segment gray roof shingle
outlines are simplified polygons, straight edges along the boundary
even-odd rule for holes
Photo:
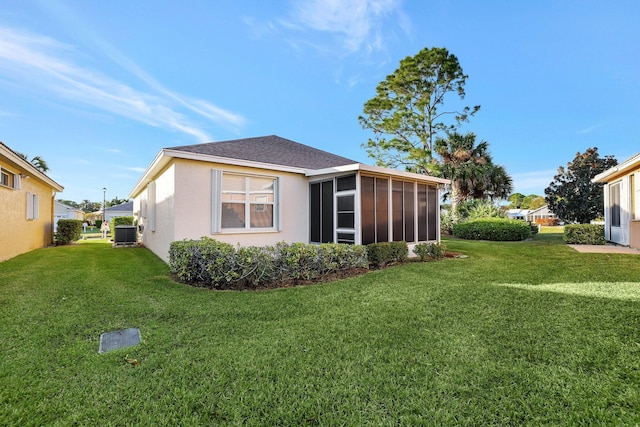
[[[216,142],[167,148],[173,150],[256,162],[315,170],[358,163],[357,161],[352,160],[277,136],[267,136]]]

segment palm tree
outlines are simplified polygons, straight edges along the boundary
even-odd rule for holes
[[[31,159],[30,163],[38,169],[45,173],[49,170],[49,168],[45,160],[40,156],[36,156]],[[28,162],[29,162],[28,155],[18,152],[15,154],[17,154],[23,159]]]
[[[453,211],[460,202],[471,199],[500,199],[508,197],[512,190],[512,182],[510,177],[502,166],[493,164],[492,158],[488,149],[488,144],[485,140],[476,144],[476,135],[472,133],[462,134],[455,132],[450,132],[446,138],[438,138],[434,145],[434,150],[442,159],[440,167],[441,174],[452,181],[449,196]]]

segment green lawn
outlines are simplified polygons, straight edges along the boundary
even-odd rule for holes
[[[376,425],[635,425],[640,421],[640,256],[578,253],[563,245],[559,234],[542,233],[529,242],[503,243],[447,240],[447,249],[464,253],[470,258],[397,266],[335,283],[259,292],[214,292],[169,281],[167,266],[145,248],[114,248],[103,240],[38,250],[0,264],[0,425],[38,426],[43,425]],[[100,333],[130,327],[141,328],[142,344],[98,355]],[[125,358],[138,359],[139,367],[125,362]]]

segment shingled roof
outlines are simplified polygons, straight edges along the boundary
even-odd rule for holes
[[[347,165],[358,163],[359,162],[349,159],[293,141],[273,135],[267,136],[241,139],[167,148],[172,150],[219,157],[251,161],[270,164],[315,170]]]

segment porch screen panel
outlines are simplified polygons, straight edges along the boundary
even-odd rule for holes
[[[394,180],[392,182],[392,237],[393,241],[402,241],[404,238],[403,209],[404,205],[403,200],[403,182]]]
[[[375,212],[376,242],[385,242],[389,241],[389,181],[384,178],[375,178],[375,205],[376,207]]]
[[[365,245],[376,242],[375,203],[375,195],[374,178],[363,176],[361,179],[361,240],[363,245]]]
[[[322,193],[321,204],[321,231],[322,243],[331,243],[334,241],[333,236],[334,227],[333,212],[334,212],[333,205],[333,180],[322,182],[321,195]]]
[[[427,186],[427,217],[428,221],[427,226],[428,236],[428,240],[436,240],[437,236],[437,232],[436,228],[437,224],[437,211],[438,207],[437,202],[437,188],[434,186]]]
[[[409,243],[415,242],[415,214],[414,207],[415,203],[414,196],[414,183],[404,182],[404,238],[403,240]]]
[[[319,243],[321,239],[321,187],[320,183],[312,183],[310,186],[310,242]]]
[[[427,224],[427,186],[424,184],[418,184],[417,188],[418,210],[417,214],[418,218],[418,241],[425,241],[428,239]]]

